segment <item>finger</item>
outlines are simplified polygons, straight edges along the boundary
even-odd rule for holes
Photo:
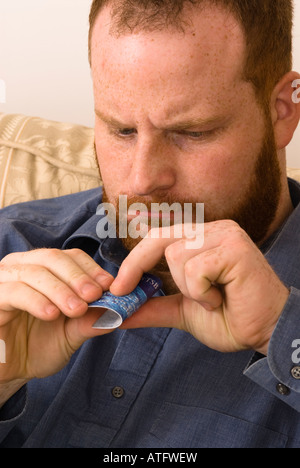
[[[12,253],[8,255],[1,260],[0,264],[8,265],[12,266],[18,264],[34,264],[48,267],[50,270],[59,274],[65,264],[73,265],[73,263],[81,269],[91,278],[98,282],[103,286],[102,282],[108,279],[113,280],[113,277],[99,266],[90,256],[83,251],[79,249],[62,250],[56,249],[38,249],[27,252]]]
[[[217,287],[205,274],[198,272],[196,274],[194,270],[194,274],[187,273],[186,280],[187,287],[188,293],[186,296],[196,301],[208,310],[213,310],[219,308],[223,302],[223,298],[222,293],[220,287]]]
[[[46,321],[49,320],[54,320],[58,316],[60,312],[57,306],[56,306],[47,298],[39,292],[34,290],[26,284],[17,282],[9,282],[11,283],[0,284],[0,310],[9,313],[18,311],[25,311],[35,317]],[[5,325],[12,315],[1,314],[0,319],[0,326]]]
[[[232,273],[232,265],[236,265],[236,261],[231,250],[225,248],[221,246],[196,255],[196,256],[191,258],[185,263],[184,270],[186,285],[188,292],[188,297],[192,298],[200,303],[210,305],[210,309],[215,309],[221,306],[223,300],[222,287],[229,283],[234,277],[234,273]]]
[[[186,251],[185,246],[185,240],[181,240],[168,246],[165,251],[165,256],[173,279],[179,290],[186,296],[190,295],[187,287],[185,274],[184,269],[185,262],[190,258],[196,254],[190,250]]]
[[[0,280],[3,288],[8,283],[22,283],[28,286],[31,290],[39,293],[46,297],[51,302],[57,306],[65,315],[71,317],[83,314],[87,308],[87,302],[76,294],[69,286],[55,276],[46,268],[35,265],[15,265],[17,266],[0,268]],[[14,303],[17,292],[12,290],[10,297],[6,296],[8,303]],[[98,285],[98,293],[101,288]]]
[[[95,281],[99,284],[103,290],[107,290],[114,279],[112,275],[102,268],[85,252],[79,249],[70,249],[63,252],[68,255]]]
[[[130,293],[137,285],[143,274],[144,273],[150,271],[159,261],[163,257],[165,250],[169,245],[179,240],[173,238],[157,237],[162,233],[164,228],[151,230],[152,236],[150,235],[141,240],[139,244],[132,250],[122,263],[117,276],[111,285],[110,290],[114,295],[124,295]],[[157,236],[153,235],[153,231],[157,232]]]
[[[100,267],[86,254],[78,249],[71,251],[61,251],[57,249],[41,249],[24,253],[12,254],[8,255],[0,264],[13,266],[18,265],[40,265],[50,271],[55,277],[59,279],[67,285],[82,299],[87,302],[93,301],[101,296],[103,289],[107,289],[113,278]]]
[[[186,248],[186,241],[184,240],[171,244],[166,248],[165,253],[166,258],[172,277],[179,289],[185,297],[195,300],[208,310],[212,310],[220,307],[223,301],[223,296],[219,281],[225,281],[224,272],[228,271],[228,266],[237,261],[237,256],[238,249],[233,247],[238,245],[242,239],[244,243],[246,235],[236,223],[224,220],[205,224],[205,240],[203,244],[200,248],[194,249]]]
[[[150,327],[162,327],[183,329],[184,324],[181,305],[182,295],[180,294],[169,296],[165,296],[151,299],[147,302],[136,312],[129,318],[124,321],[120,328],[123,329],[144,328]]]
[[[221,248],[207,250],[207,251],[197,255],[185,250],[181,243],[176,243],[166,249],[166,257],[173,279],[184,296],[195,300],[203,305],[206,309],[210,310],[219,307],[222,303],[223,298],[220,289],[214,284],[218,282],[221,266],[215,258],[219,258]]]
[[[204,224],[204,235],[203,233],[204,240],[200,247],[194,248],[189,248],[189,244],[193,241],[185,239],[185,238],[179,241],[169,243],[165,250],[165,253],[168,263],[173,265],[180,264],[185,264],[190,259],[202,252],[205,252],[216,248],[226,243],[232,236],[233,231],[244,234],[240,227],[235,222],[224,220],[226,221],[218,221]],[[195,246],[197,246],[198,242],[195,242]]]
[[[216,247],[225,237],[227,230],[229,234],[231,231],[240,229],[235,222],[227,221],[219,221],[205,224],[204,228],[204,244],[200,243],[201,247],[191,249],[191,228],[184,231],[185,226],[181,226],[183,230],[182,239],[173,237],[175,228],[167,231],[163,231],[164,228],[150,230],[148,235],[132,250],[122,264],[116,278],[112,284],[110,289],[113,294],[118,295],[128,294],[135,288],[143,273],[151,270],[165,254],[168,262],[171,261],[172,254],[177,258],[174,262],[180,267],[188,260],[200,252]],[[185,281],[183,271],[176,274],[176,268],[173,268],[172,273],[179,289],[185,288]],[[165,232],[170,234],[168,238],[165,234]],[[195,246],[200,245],[196,241]]]

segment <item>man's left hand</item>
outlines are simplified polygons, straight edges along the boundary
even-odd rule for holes
[[[143,273],[152,269],[164,254],[173,279],[179,289],[179,294],[151,299],[123,324],[121,328],[162,327],[171,327],[185,330],[210,348],[224,352],[234,352],[251,348],[266,355],[271,336],[289,295],[289,291],[274,272],[259,249],[236,223],[227,220],[204,224],[204,242],[202,247],[191,250],[186,248],[187,239],[166,238],[156,238],[149,233],[130,253],[123,263],[117,276],[110,289],[113,294],[122,295],[129,293],[136,287]]]

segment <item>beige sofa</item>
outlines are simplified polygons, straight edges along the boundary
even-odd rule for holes
[[[0,114],[0,208],[15,203],[36,199],[46,198],[68,194],[96,187],[102,184],[94,150],[94,134],[93,129],[78,125],[51,121],[42,118],[20,115]],[[288,169],[288,175],[300,181],[300,169]]]
[[[96,187],[101,184],[101,180],[94,150],[94,134],[93,129],[78,125],[51,121],[42,118],[19,115],[0,114],[0,207],[20,202],[36,199],[53,197],[76,192]]]

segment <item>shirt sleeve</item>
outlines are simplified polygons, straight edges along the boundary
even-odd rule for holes
[[[249,364],[244,373],[249,378],[282,400],[300,413],[300,290],[292,287],[290,290],[290,294],[284,309],[271,338],[267,358],[256,354]]]
[[[101,192],[97,189],[93,189],[88,191],[51,199],[37,200],[9,206],[0,210],[0,224],[1,228],[0,247],[0,259],[12,252],[22,252],[38,248],[62,248],[64,242],[96,214],[96,210],[100,200]]]

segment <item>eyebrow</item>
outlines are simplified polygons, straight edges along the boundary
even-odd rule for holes
[[[206,118],[208,119],[198,118],[194,118],[184,121],[175,122],[169,125],[166,125],[165,128],[167,130],[171,130],[180,131],[195,127],[208,127],[223,124],[229,119],[227,117],[219,116],[215,116],[217,117]]]
[[[224,125],[228,120],[228,116],[216,116],[209,118],[205,119],[201,118],[192,118],[185,121],[181,121],[168,124],[164,126],[164,130],[182,131],[191,128],[198,126],[203,127],[207,126],[211,126],[223,124]],[[107,116],[98,110],[95,110],[95,114],[104,122],[115,127],[129,128],[129,126],[119,121],[111,116]]]
[[[127,128],[127,126],[121,122],[110,116],[107,116],[98,110],[95,109],[95,113],[97,117],[99,117],[102,121],[115,127],[122,127]]]

